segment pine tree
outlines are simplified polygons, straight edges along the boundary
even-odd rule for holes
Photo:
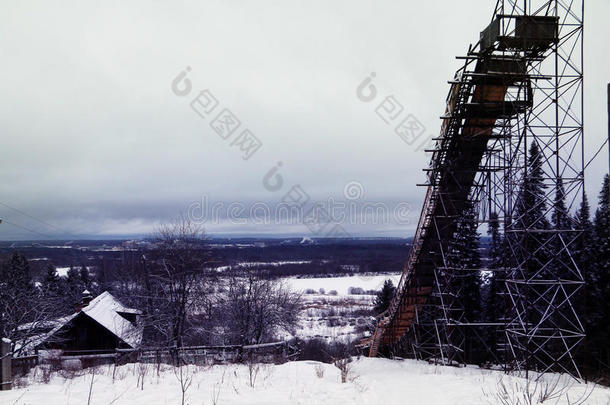
[[[575,245],[574,252],[574,257],[579,269],[585,278],[586,288],[587,293],[593,287],[591,277],[595,272],[594,268],[596,264],[592,259],[595,250],[592,245],[595,243],[595,234],[590,216],[590,208],[587,196],[585,193],[579,209],[576,213],[574,220],[578,229],[582,231]]]
[[[569,232],[572,228],[572,222],[565,201],[565,190],[561,176],[557,180],[556,191],[552,215],[552,222],[553,228],[557,231],[561,231],[554,235],[554,240],[552,244],[553,248],[553,269],[555,278],[560,279],[573,279],[572,268],[572,262],[568,250],[573,250],[574,245],[571,245],[571,233]]]
[[[462,220],[458,226],[457,236],[461,242],[460,251],[460,256],[457,262],[462,280],[462,295],[461,299],[464,307],[464,315],[466,320],[470,322],[476,322],[481,320],[481,290],[482,286],[481,271],[481,261],[479,235],[477,231],[478,223],[476,216],[475,208],[472,204],[467,209]]]
[[[456,297],[452,301],[448,295],[445,305],[451,306],[457,321],[473,323],[482,321],[481,291],[482,287],[481,268],[481,258],[479,248],[479,241],[477,213],[476,208],[473,204],[469,203],[465,208],[459,221],[454,235],[451,242],[450,253],[447,261],[449,265],[448,271],[450,275],[449,280],[449,292]],[[464,360],[468,363],[481,363],[485,353],[481,350],[481,342],[472,328],[464,328]],[[461,311],[462,315],[458,315]]]
[[[553,208],[552,219],[553,225],[555,229],[562,230],[570,230],[572,226],[568,210],[566,207],[565,196],[565,189],[562,178],[560,176],[557,180],[555,199]]]
[[[550,261],[550,248],[547,233],[534,231],[539,230],[547,230],[551,227],[546,215],[546,208],[544,176],[542,164],[542,156],[538,145],[534,140],[529,148],[528,163],[528,169],[524,177],[517,200],[516,214],[515,218],[514,229],[518,231],[518,235],[513,246],[520,248],[523,259],[518,260],[523,262],[527,278],[545,278],[539,271]]]
[[[81,278],[81,273],[79,269],[71,266],[67,273],[66,286],[67,284],[66,306],[70,307],[74,307],[80,302],[82,298],[82,294],[85,289],[84,285]]]
[[[590,276],[590,272],[595,264],[591,259],[594,252],[592,245],[594,242],[595,234],[590,216],[590,208],[587,196],[585,193],[579,209],[576,213],[574,220],[578,229],[582,231],[575,245],[574,252],[574,256],[579,269],[584,276],[587,283]]]
[[[610,349],[608,345],[610,338],[610,305],[607,295],[610,290],[610,176],[605,175],[594,220],[594,226],[593,251],[591,255],[594,259],[589,262],[586,279],[587,303],[587,324],[590,328],[587,332],[588,338],[588,349],[599,361],[598,365],[603,365],[607,372],[610,362]]]
[[[92,282],[90,274],[88,269],[84,264],[81,266],[80,273],[80,279],[85,289],[91,292],[92,286]]]
[[[21,339],[19,334],[24,335],[18,329],[21,324],[31,322],[35,320],[38,310],[36,306],[38,298],[38,292],[34,285],[32,278],[29,264],[25,256],[15,251],[6,262],[0,263],[0,336],[9,338],[17,345],[17,339]]]
[[[393,284],[392,280],[390,278],[384,282],[382,289],[378,292],[374,301],[374,308],[375,312],[379,314],[383,312],[389,308],[390,304],[395,292],[396,288]]]
[[[610,267],[610,177],[606,174],[599,197],[598,208],[596,211],[594,221],[596,264],[597,268],[595,272],[596,279],[591,281],[598,283],[607,282],[608,274]]]
[[[73,312],[74,308],[71,295],[67,287],[66,280],[58,275],[55,266],[49,263],[47,266],[45,275],[41,282],[40,295],[45,304],[45,310],[48,317],[54,319],[61,316],[67,315]]]
[[[15,287],[26,289],[30,289],[33,287],[33,283],[29,263],[24,255],[17,252],[14,252],[8,262],[3,268],[2,278]]]
[[[70,285],[72,285],[76,284],[81,281],[80,280],[80,271],[71,265],[67,273],[67,280]]]
[[[587,196],[588,195],[584,194],[580,207],[575,216],[575,220],[579,228],[583,230],[583,235],[589,238],[593,236],[592,222],[590,216],[590,207]],[[585,241],[581,239],[581,243]]]
[[[490,238],[488,256],[488,265],[489,275],[484,289],[485,315],[484,317],[486,322],[500,322],[505,317],[505,305],[503,293],[504,291],[504,280],[505,276],[503,270],[504,255],[503,250],[503,238],[500,232],[500,226],[497,213],[493,212],[489,216],[488,233]],[[497,358],[498,337],[499,331],[492,327],[487,327],[483,332],[486,338],[486,342],[489,349],[496,353]],[[488,360],[492,361],[496,360],[492,356],[488,356]]]
[[[48,264],[46,270],[45,276],[42,282],[42,287],[43,291],[53,293],[58,293],[60,289],[59,286],[61,279],[57,273],[55,266],[51,264]]]
[[[586,335],[591,336],[593,324],[590,317],[587,315],[593,312],[596,304],[594,295],[589,295],[591,291],[590,269],[596,264],[591,261],[591,256],[594,251],[591,246],[594,238],[594,231],[590,216],[590,208],[587,196],[588,195],[584,194],[579,208],[575,215],[574,220],[577,229],[582,231],[575,244],[574,251],[574,259],[580,271],[584,276],[585,282],[584,294],[579,294],[576,300],[579,310],[584,309],[585,318],[583,319]],[[586,370],[590,362],[588,357],[591,350],[587,350],[586,353],[581,352],[577,354],[577,360],[582,368]]]
[[[46,268],[46,272],[45,276],[43,280],[43,284],[51,284],[55,283],[59,280],[59,276],[55,267],[53,264],[48,264]]]

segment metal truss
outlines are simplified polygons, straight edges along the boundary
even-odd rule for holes
[[[584,276],[574,253],[583,231],[570,212],[574,212],[582,199],[584,190],[583,87],[583,29],[584,1],[551,0],[547,1],[526,1],[504,0],[498,2],[495,15],[503,20],[501,35],[508,35],[515,30],[514,20],[523,14],[557,19],[557,40],[541,54],[532,54],[528,66],[533,104],[525,113],[503,121],[496,130],[497,139],[490,148],[483,165],[491,170],[481,176],[481,182],[487,185],[482,190],[483,220],[492,212],[497,213],[503,226],[508,260],[500,271],[504,275],[506,306],[505,347],[507,366],[511,369],[525,372],[529,370],[566,372],[576,377],[582,376],[575,360],[579,346],[586,336],[580,317]],[[533,169],[532,165],[541,168],[543,189],[536,206],[527,206],[523,189],[524,179]],[[532,143],[536,144],[541,152],[536,162],[527,154]],[[562,194],[566,208],[558,206],[557,194]],[[524,89],[515,89],[515,98]]]
[[[370,355],[396,350],[407,351],[417,358],[448,364],[461,364],[467,360],[465,342],[474,339],[489,352],[494,363],[503,365],[506,370],[562,371],[581,377],[575,359],[577,349],[584,338],[584,328],[579,316],[579,297],[584,285],[584,277],[575,258],[575,248],[582,231],[570,214],[580,202],[584,191],[583,124],[583,0],[498,0],[489,26],[482,32],[480,41],[459,58],[465,61],[452,80],[440,135],[433,150],[426,183],[428,190],[409,257],[390,308],[381,317],[377,330],[369,342]],[[499,269],[465,269],[454,266],[452,240],[458,223],[468,203],[478,206],[478,219],[483,229],[493,213],[497,216],[504,233],[504,261]],[[496,294],[506,312],[484,322],[465,318],[461,297],[466,284],[464,272],[493,271],[495,277],[504,281],[505,289]],[[528,206],[523,189],[524,181],[533,168],[540,167],[543,189],[534,206]],[[534,163],[527,153],[532,142],[540,148],[538,158]],[[564,212],[558,212],[557,193],[562,194],[566,204]],[[552,218],[561,218],[561,226],[548,226]],[[498,338],[484,339],[492,333]]]

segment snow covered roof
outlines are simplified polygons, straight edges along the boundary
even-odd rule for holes
[[[73,315],[68,316],[50,320],[43,320],[31,322],[20,324],[17,328],[18,331],[29,331],[33,329],[43,329],[50,330],[54,329],[57,325],[63,326],[67,321],[71,320]]]
[[[45,342],[50,338],[66,324],[76,317],[79,313],[74,313],[74,314],[64,317],[59,318],[55,320],[49,321],[43,325],[53,328],[50,331],[33,336],[25,342],[18,342],[15,346],[14,351],[22,350],[26,353],[31,353],[36,347]],[[33,327],[34,323],[20,325],[19,330],[27,330],[32,327]]]
[[[123,306],[117,299],[108,292],[104,292],[95,298],[85,307],[80,311],[66,317],[60,318],[54,321],[55,326],[52,330],[33,339],[29,346],[35,347],[45,342],[73,319],[82,314],[89,317],[98,323],[131,347],[134,348],[140,345],[142,338],[142,329],[119,314],[121,313],[130,314],[141,314],[141,311]]]
[[[141,343],[142,337],[142,330],[122,316],[118,313],[130,313],[139,314],[139,311],[123,306],[117,299],[108,292],[104,292],[92,300],[87,306],[82,309],[82,312],[94,320],[107,329],[116,336],[132,347],[136,347]]]

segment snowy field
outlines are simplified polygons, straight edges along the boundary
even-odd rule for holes
[[[67,277],[70,267],[56,267],[56,271],[58,276],[61,277]],[[87,268],[87,270],[91,271],[93,268],[93,266],[86,266]],[[78,266],[74,268],[77,270],[80,270],[81,268],[82,267]]]
[[[339,370],[332,365],[308,361],[293,362],[280,365],[255,365],[249,369],[247,365],[224,365],[204,367],[191,366],[182,368],[183,385],[187,386],[184,403],[192,405],[217,404],[258,404],[262,405],[283,404],[385,404],[425,404],[444,405],[522,403],[527,387],[525,379],[504,375],[500,372],[479,369],[474,367],[460,368],[436,366],[424,362],[361,358],[351,363],[346,384],[341,384]],[[17,405],[34,404],[56,405],[83,404],[122,404],[137,405],[182,403],[182,391],[178,371],[172,367],[163,365],[158,374],[156,366],[124,365],[113,371],[112,365],[80,371],[70,378],[67,372],[62,375],[53,372],[48,383],[41,382],[45,377],[40,368],[32,371],[28,377],[30,385],[10,391],[0,392],[0,403]],[[540,396],[545,387],[554,387],[558,377],[548,375],[545,380],[537,385],[530,383],[529,390],[533,397],[531,404],[576,404],[577,399],[588,395],[585,405],[607,405],[610,401],[610,389],[578,383],[566,377],[560,379],[552,391],[552,397],[540,403]],[[508,397],[504,403],[501,398],[502,387],[506,387]],[[521,397],[521,402],[515,401],[512,397]]]
[[[392,273],[390,274],[377,274],[369,276],[361,275],[334,277],[306,278],[291,277],[283,279],[287,286],[296,292],[302,293],[303,308],[299,316],[299,328],[296,333],[297,337],[305,339],[310,338],[322,338],[330,341],[338,339],[344,341],[354,340],[363,336],[365,326],[373,321],[370,312],[373,307],[374,295],[362,294],[350,294],[350,288],[358,288],[365,291],[380,290],[387,279],[391,279],[396,286],[400,278],[400,274]],[[314,294],[304,293],[308,290],[314,291]]]
[[[347,296],[311,295],[303,295],[303,307],[299,315],[299,327],[295,336],[303,339],[314,338],[323,338],[330,342],[337,339],[345,342],[358,339],[363,336],[364,326],[373,322],[371,311],[373,304],[373,297],[368,295],[356,296]]]
[[[369,290],[380,290],[383,286],[384,280],[391,279],[396,286],[400,279],[400,274],[394,273],[386,274],[367,276],[361,275],[334,277],[312,278],[300,278],[292,277],[284,279],[293,290],[302,292],[308,289],[312,289],[318,292],[322,287],[326,293],[332,290],[337,291],[338,295],[348,295],[348,289],[351,287],[359,287],[366,291]]]

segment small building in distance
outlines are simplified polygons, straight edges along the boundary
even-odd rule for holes
[[[142,329],[140,320],[141,312],[135,309],[124,307],[110,292],[105,292],[94,298],[88,292],[84,290],[81,308],[73,314],[58,320],[53,328],[38,339],[34,346],[34,350],[60,350],[67,352],[84,351],[94,353],[100,353],[120,349],[138,348],[142,340]]]

